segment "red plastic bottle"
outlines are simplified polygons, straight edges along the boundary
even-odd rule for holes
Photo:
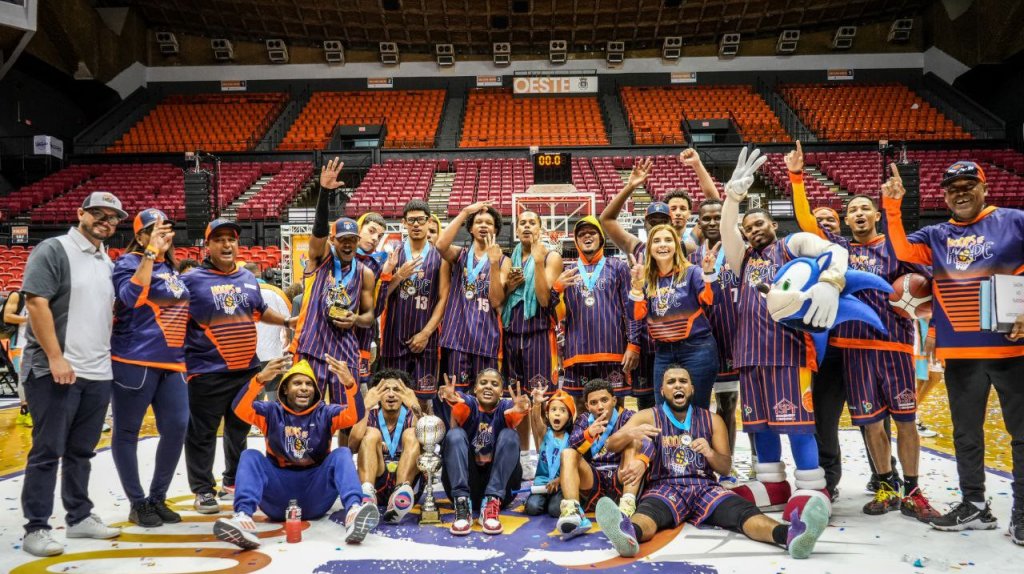
[[[302,526],[301,509],[297,503],[297,499],[291,499],[286,510],[286,518],[285,525],[286,541],[289,543],[297,543],[302,541]]]

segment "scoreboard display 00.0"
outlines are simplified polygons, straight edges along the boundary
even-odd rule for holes
[[[571,154],[564,152],[543,152],[532,155],[532,162],[535,185],[548,184],[572,184],[572,173]]]

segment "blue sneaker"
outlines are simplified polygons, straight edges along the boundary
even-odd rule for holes
[[[587,518],[578,502],[574,500],[562,500],[560,508],[560,516],[556,524],[556,528],[559,532],[560,536],[563,541],[568,540],[587,533],[591,529],[592,525],[591,521]]]
[[[597,521],[603,532],[613,545],[620,556],[625,557],[634,557],[639,551],[639,545],[634,528],[629,518],[624,515],[614,501],[607,497],[603,497],[598,501],[595,514]]]
[[[804,507],[801,514],[794,510],[791,515],[787,539],[787,548],[790,555],[796,559],[807,559],[813,551],[815,545],[827,526],[829,518],[829,513],[824,501],[812,496]]]

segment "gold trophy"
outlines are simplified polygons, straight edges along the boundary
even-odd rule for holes
[[[445,427],[441,419],[432,415],[425,415],[418,420],[415,430],[416,438],[420,442],[423,452],[418,456],[417,467],[425,476],[424,494],[419,523],[428,525],[440,523],[440,514],[436,504],[433,492],[434,488],[434,476],[441,466],[440,443],[445,433]]]
[[[351,303],[351,300],[345,287],[339,285],[335,285],[328,290],[328,317],[333,320],[340,320],[348,317],[352,315],[352,311],[348,308]]]

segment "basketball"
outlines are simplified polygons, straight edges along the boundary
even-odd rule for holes
[[[932,313],[932,291],[930,281],[923,275],[916,273],[908,273],[898,278],[892,283],[893,291],[889,297],[890,303],[897,314],[907,319],[922,318],[929,318]]]

